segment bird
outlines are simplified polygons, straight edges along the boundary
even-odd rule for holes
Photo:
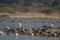
[[[56,36],[57,36],[57,34],[53,34]]]
[[[4,34],[3,31],[0,31],[0,34],[4,35],[2,34]]]
[[[22,24],[21,21],[19,24],[19,25],[21,29]]]
[[[10,29],[8,26],[7,29]]]
[[[16,36],[17,40],[18,40],[18,33],[16,33]]]
[[[18,33],[16,33],[16,36],[18,36]]]
[[[34,33],[31,33],[32,36],[35,36]]]
[[[55,26],[53,25],[55,24],[51,24],[51,27]]]
[[[43,29],[42,26],[41,29]]]

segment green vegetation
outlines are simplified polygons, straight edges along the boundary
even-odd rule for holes
[[[7,12],[13,14],[17,12],[36,12],[49,14],[55,12],[59,12],[60,14],[60,1],[58,0],[0,0],[0,5],[1,3],[0,8],[0,12]],[[3,6],[3,4],[4,4],[4,5]],[[5,4],[6,4],[6,5],[5,6]]]
[[[49,14],[49,13],[58,12],[60,13],[60,5],[57,6],[48,8],[49,9],[44,9],[40,12],[44,13]]]
[[[5,7],[0,7],[0,12],[3,12],[14,13],[15,11],[12,7],[8,6],[3,6]]]
[[[31,7],[23,7],[19,8],[21,7],[16,7],[8,6],[0,7],[0,12],[7,12],[13,14],[18,11],[19,12],[36,12],[49,14],[55,12],[59,12],[60,14],[60,5],[58,6],[53,7],[43,8]]]

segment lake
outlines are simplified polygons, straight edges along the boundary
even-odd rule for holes
[[[22,25],[21,27],[26,28],[41,27],[44,25],[47,26],[51,26],[51,24],[55,24],[52,26],[56,28],[59,27],[60,27],[60,20],[38,20],[26,19],[10,19],[12,18],[4,19],[0,18],[0,31],[4,29],[6,27],[17,27],[15,28],[20,27],[19,25],[20,22]],[[45,36],[47,37],[42,37],[36,36],[34,37],[30,35],[20,35],[16,36],[15,34],[10,34],[12,35],[0,35],[0,40],[60,40],[60,38],[58,37],[49,37]]]

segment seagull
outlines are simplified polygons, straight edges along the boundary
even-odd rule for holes
[[[21,29],[22,23],[20,22],[19,24]]]

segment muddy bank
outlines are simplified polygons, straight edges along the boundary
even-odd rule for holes
[[[0,13],[0,18],[2,16],[6,18],[29,18],[34,19],[32,18],[37,19],[60,19],[60,14],[56,13],[51,14],[47,14],[39,13],[29,12],[25,13],[17,12],[13,14],[7,13]],[[7,17],[4,16],[5,14],[6,16]]]

